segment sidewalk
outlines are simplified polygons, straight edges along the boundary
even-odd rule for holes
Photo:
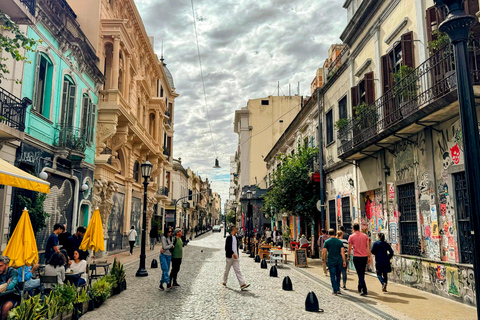
[[[358,280],[356,272],[350,271],[347,276],[347,290],[342,290],[343,294],[354,298],[354,302],[366,305],[372,305],[376,308],[385,312],[394,311],[395,314],[390,314],[399,318],[426,320],[439,319],[459,320],[476,319],[476,308],[436,295],[410,287],[399,284],[389,281],[387,294],[382,292],[380,283],[374,274],[367,274],[365,279],[368,290],[368,297],[360,297],[356,289]],[[293,254],[289,249],[284,249],[286,253],[290,253],[288,265],[300,272],[308,274],[327,286],[331,286],[330,277],[324,275],[322,265],[320,259],[312,259],[308,258],[308,268],[295,268]]]

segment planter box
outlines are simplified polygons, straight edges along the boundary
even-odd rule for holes
[[[78,303],[74,305],[75,310],[74,315],[74,319],[78,319],[79,318],[83,315],[88,312],[89,306],[89,302],[85,302],[81,303]]]
[[[61,314],[58,315],[51,319],[52,320],[61,320]]]
[[[95,308],[99,308],[103,303],[104,302],[103,297],[99,296],[101,297],[94,297],[94,300]]]
[[[128,289],[127,288],[127,284],[125,279],[122,283],[123,289],[124,290]]]
[[[118,294],[122,291],[121,288],[121,284],[117,284],[117,286],[113,287],[112,288],[112,295]]]
[[[73,314],[73,312],[71,311],[69,312],[65,312],[61,315],[61,319],[64,320],[72,320]]]
[[[95,303],[93,299],[89,301],[88,304],[88,311],[93,311],[95,307]]]

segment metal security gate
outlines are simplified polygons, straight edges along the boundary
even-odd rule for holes
[[[335,200],[331,200],[329,201],[328,202],[329,220],[329,224],[332,229],[336,230],[336,215],[335,204]]]
[[[453,174],[455,186],[456,207],[459,237],[460,263],[473,264],[474,256],[474,248],[472,236],[470,219],[468,207],[469,203],[467,192],[466,180],[466,176],[465,171]]]
[[[413,182],[405,185],[398,186],[398,206],[400,214],[400,225],[401,247],[401,253],[404,254],[416,256],[420,256],[420,242],[418,236],[417,220],[415,194],[415,186]]]
[[[342,223],[345,229],[345,233],[351,234],[352,232],[352,220],[350,208],[350,197],[345,197],[341,199],[342,211]]]

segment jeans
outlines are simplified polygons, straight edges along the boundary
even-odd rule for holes
[[[382,285],[383,285],[387,283],[388,283],[388,273],[382,272],[384,273],[380,272],[377,271],[377,277]]]
[[[167,283],[167,285],[170,281],[169,273],[170,265],[172,257],[171,255],[160,254],[159,260],[160,260],[161,267],[162,271],[162,277],[160,281],[160,284]]]
[[[156,244],[157,239],[155,238],[150,238],[150,250],[154,250],[154,248]]]
[[[328,264],[328,266],[330,274],[330,278],[333,289],[333,292],[336,293],[340,291],[340,279],[342,264],[340,263],[336,263],[338,264]]]
[[[347,278],[347,266],[343,267],[342,265],[341,270],[341,272],[343,283],[344,288],[346,286]]]
[[[182,263],[182,258],[172,258],[172,270],[170,274],[170,281],[174,284],[178,283],[177,282],[177,276],[180,269],[181,261]]]
[[[135,242],[136,241],[129,241],[130,247],[130,254],[133,254],[133,250]]]
[[[85,279],[81,278],[78,278],[74,283],[75,286],[77,287],[81,285],[86,284],[86,283]]]
[[[30,279],[26,281],[25,280],[24,289],[26,291],[30,291],[34,289],[39,288],[41,284],[40,283],[40,279]]]
[[[363,291],[366,295],[367,293],[367,289],[365,281],[365,277],[366,267],[368,261],[368,257],[357,257],[353,256],[353,261],[358,277],[358,291]]]

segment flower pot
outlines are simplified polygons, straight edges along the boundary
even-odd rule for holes
[[[112,292],[114,294],[118,294],[122,291],[121,288],[121,284],[116,284],[118,285],[112,288],[113,289]]]
[[[90,302],[85,302],[81,303],[78,303],[74,305],[74,318],[77,319],[89,311],[89,306]],[[92,309],[93,311],[93,308]]]
[[[60,314],[57,315],[53,318],[50,320],[61,320],[62,315]]]
[[[99,308],[103,303],[104,302],[103,297],[99,296],[98,297],[94,297],[93,301],[94,301],[95,308]]]
[[[61,318],[63,320],[72,320],[73,312],[71,311],[67,312],[62,313]]]
[[[127,284],[125,279],[122,283],[123,289],[124,290],[128,289],[127,288]]]

